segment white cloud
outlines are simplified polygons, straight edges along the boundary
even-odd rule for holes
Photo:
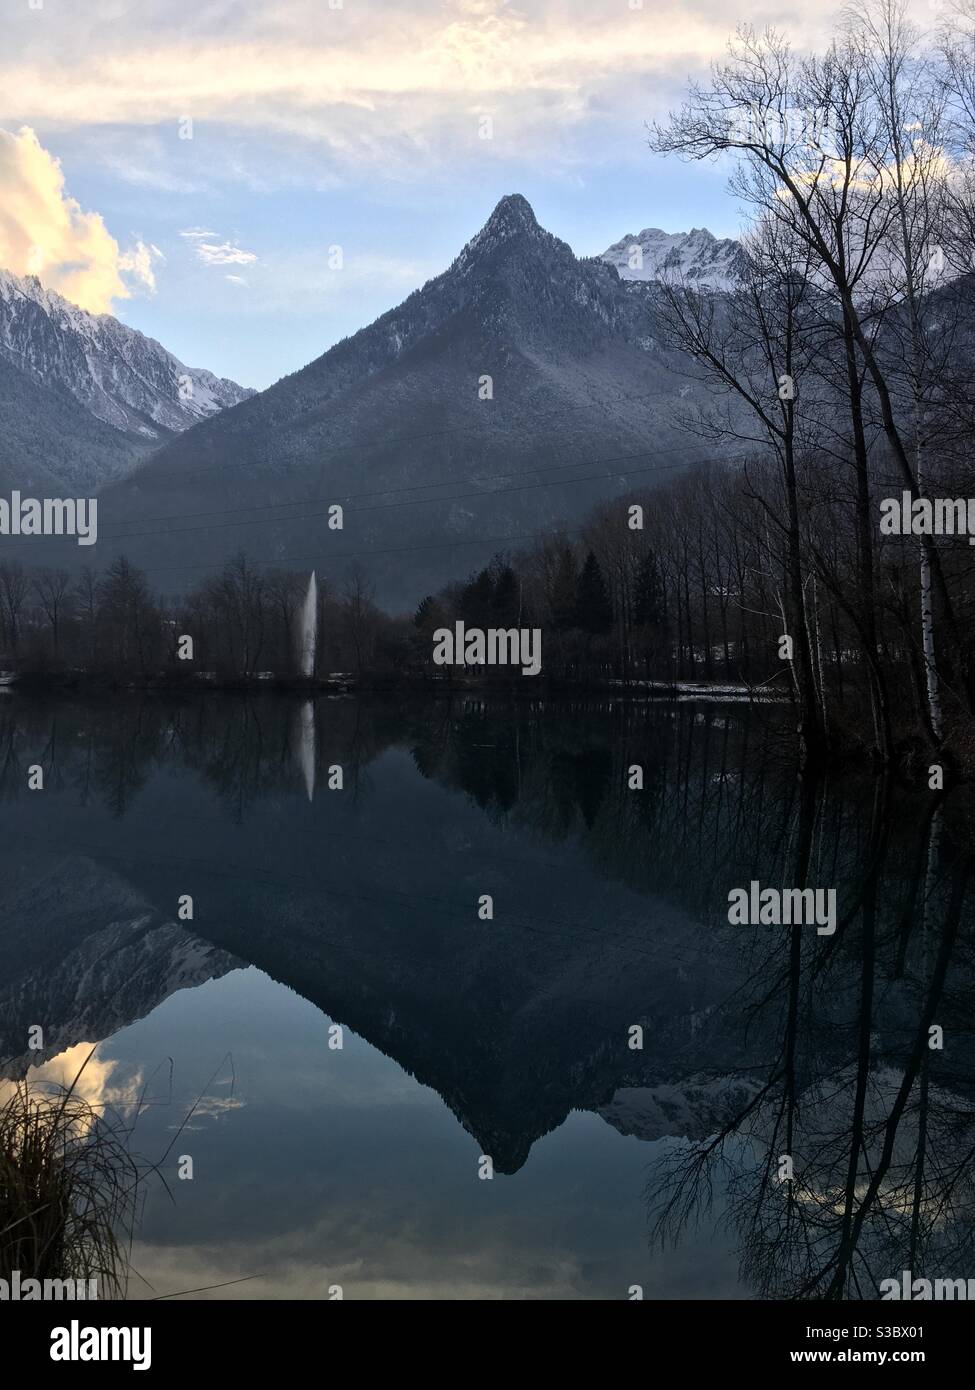
[[[644,9],[631,10],[625,0],[601,5],[567,0],[418,0],[398,8],[352,5],[332,11],[319,0],[205,6],[191,19],[167,0],[145,0],[104,22],[86,21],[85,63],[79,65],[68,16],[44,46],[10,43],[0,63],[0,104],[36,119],[68,126],[99,124],[152,127],[176,149],[180,119],[193,117],[193,139],[177,146],[186,155],[199,155],[201,173],[212,174],[213,129],[217,124],[306,140],[327,147],[337,162],[415,172],[416,161],[450,149],[535,159],[543,149],[570,160],[572,132],[612,112],[615,128],[632,128],[639,142],[642,121],[687,72],[720,54],[736,17],[715,0],[645,0]],[[799,41],[828,32],[827,15],[797,4],[793,23],[775,0],[752,0],[750,20],[784,22]],[[478,140],[477,115],[490,113],[495,121],[494,141]]]
[[[0,129],[0,265],[18,274],[36,274],[44,284],[90,312],[110,312],[115,300],[128,298],[135,286],[151,291],[155,288],[154,264],[162,258],[157,248],[138,242],[131,249],[123,251],[98,213],[85,211],[66,191],[63,172],[57,159],[44,149],[33,130],[25,126],[16,133]]]
[[[443,264],[386,254],[346,252],[343,269],[331,269],[326,247],[317,250],[271,253],[259,264],[250,283],[252,292],[247,302],[248,310],[258,314],[285,313],[300,315],[320,313],[324,302],[346,297],[352,301],[366,292],[380,291],[394,303],[446,268]]]
[[[71,1088],[75,1097],[91,1108],[85,1119],[85,1128],[96,1112],[107,1108],[137,1105],[144,1084],[141,1071],[132,1072],[127,1076],[122,1076],[122,1064],[117,1061],[90,1055],[98,1044],[81,1042],[30,1068],[26,1078],[33,1100],[40,1105],[56,1105],[61,1102],[65,1090]],[[0,1078],[0,1108],[9,1101],[18,1086],[16,1082]]]
[[[196,255],[201,262],[209,266],[242,265],[252,264],[258,260],[256,253],[236,247],[228,242],[218,244],[201,239],[195,242]]]
[[[118,261],[120,270],[129,274],[145,287],[150,293],[154,293],[156,288],[155,271],[156,263],[165,263],[165,256],[153,243],[147,244],[139,240],[132,249],[121,254]]]

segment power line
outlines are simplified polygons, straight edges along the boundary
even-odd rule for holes
[[[379,510],[392,510],[411,505],[437,503],[445,504],[463,500],[482,500],[540,488],[604,480],[620,476],[627,478],[652,473],[667,472],[711,461],[713,454],[697,457],[686,457],[670,463],[659,463],[636,469],[617,470],[571,478],[554,479],[502,488],[426,498],[409,498],[396,502],[350,509],[350,515]],[[104,538],[112,543],[139,538],[161,538],[252,525],[302,523],[329,516],[329,510],[295,517],[264,516],[214,523],[198,527],[125,532]],[[575,464],[556,465],[532,472],[553,471],[590,464],[624,462],[634,458],[651,457],[654,451],[646,450],[633,453],[581,461]],[[337,559],[361,555],[389,553],[398,550],[442,548],[438,545],[344,552]],[[210,568],[214,565],[155,567],[146,571]],[[327,499],[303,499],[298,501],[271,505],[290,506],[306,505]],[[470,541],[450,541],[446,546],[483,543],[478,537]],[[194,519],[194,515],[222,515],[214,513],[176,515],[173,519]],[[54,544],[75,544],[74,538],[66,537]],[[39,538],[20,538],[23,544],[39,543]],[[362,496],[388,495],[385,491],[361,494]],[[258,563],[281,563],[280,559],[272,561]],[[225,561],[219,561],[215,567],[221,567]],[[43,538],[46,545],[51,538]],[[516,539],[533,539],[525,536]]]
[[[684,461],[674,463],[653,465],[641,469],[615,470],[606,473],[588,474],[577,478],[549,480],[484,491],[483,490],[440,497],[407,499],[390,503],[349,509],[348,515],[353,516],[363,513],[384,510],[395,510],[406,506],[456,502],[460,500],[487,499],[540,488],[596,481],[619,476],[633,476],[651,472],[668,471],[686,466]],[[295,517],[258,517],[214,523],[202,526],[158,531],[141,531],[122,533],[109,539],[113,541],[156,536],[174,536],[251,525],[301,523],[330,516],[328,510]],[[640,453],[592,460],[592,463],[621,461],[648,456],[651,451],[641,451]]]
[[[316,453],[316,459],[323,454],[372,449],[439,438],[458,433],[480,433],[484,427],[465,423],[409,435],[378,437],[372,440],[322,446]],[[547,419],[561,419],[567,414],[585,410],[604,409],[610,403],[642,401],[646,398],[640,393],[618,392],[615,396],[598,400],[563,406],[548,412],[533,416],[533,420],[543,422]],[[211,474],[230,472],[250,466],[244,463],[237,465],[227,461],[207,467],[192,468],[179,473],[180,478],[194,478]],[[324,417],[327,406],[306,412],[295,419],[304,423]],[[502,434],[518,430],[517,426],[491,425],[490,430]],[[217,420],[225,412],[219,412],[208,420],[200,422],[201,427]],[[179,441],[175,440],[157,452],[161,453],[175,445]],[[128,482],[128,477],[120,482]]]
[[[395,496],[404,493],[465,483],[478,484],[509,478],[519,478],[526,474],[541,474],[588,466],[591,464],[646,457],[651,451],[644,450],[606,458],[586,459],[496,474],[480,475],[393,487],[379,488],[356,493],[332,493],[327,497],[295,498],[275,503],[263,502],[235,508],[221,508],[203,512],[175,514],[137,518],[138,523],[189,520],[212,516],[224,516],[265,509],[310,505],[343,503],[360,498]],[[684,458],[676,461],[674,466],[703,461],[698,458]],[[454,498],[407,499],[406,506],[412,501],[450,501]],[[484,496],[500,494],[504,489],[484,490]],[[667,455],[683,452],[676,448],[657,452]],[[108,521],[107,525],[126,525],[127,521]],[[355,507],[355,511],[368,509]]]
[[[254,566],[283,565],[291,563],[312,564],[318,569],[323,569],[338,560],[381,555],[420,552],[432,550],[449,549],[522,541],[531,543],[548,534],[569,536],[581,534],[586,527],[568,528],[561,527],[552,533],[539,532],[489,537],[477,537],[466,540],[455,540],[417,545],[342,552],[326,559],[315,556],[287,556],[264,560],[253,560],[248,557],[248,563]],[[158,566],[145,569],[145,573],[183,572],[187,570],[212,569],[223,569],[227,563],[225,559],[198,565]]]

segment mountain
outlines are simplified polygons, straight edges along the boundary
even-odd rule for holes
[[[627,235],[606,250],[599,259],[615,267],[623,280],[652,281],[672,280],[699,288],[720,291],[731,291],[739,281],[745,257],[741,243],[734,239],[719,239],[706,229],[693,229],[689,232],[669,234],[657,228],[648,228],[635,235]]]
[[[42,285],[36,276],[21,277],[0,269],[0,362],[4,433],[19,436],[27,473],[17,471],[17,456],[11,456],[10,439],[0,458],[0,467],[13,486],[44,480],[45,473],[66,487],[91,489],[124,476],[145,459],[148,451],[200,421],[254,393],[204,370],[188,368],[159,344],[108,314],[92,315]],[[45,413],[45,398],[58,402]],[[31,442],[36,429],[42,436]]]
[[[148,441],[121,432],[92,415],[65,387],[55,384],[47,385],[0,356],[0,491],[7,492],[18,487],[25,496],[86,496],[96,491],[107,480],[123,477],[147,457],[153,446]]]
[[[293,854],[277,882],[222,872],[210,881],[205,922],[185,928],[170,917],[173,842],[166,827],[160,857],[120,858],[116,853],[14,841],[0,896],[0,1078],[22,1078],[30,1067],[80,1043],[96,1043],[148,1015],[171,995],[252,964],[372,1044],[439,1095],[502,1173],[514,1173],[524,1164],[534,1143],[577,1110],[594,1110],[621,1132],[647,1137],[709,1133],[748,1089],[739,1076],[746,1057],[717,1007],[736,981],[730,954],[688,917],[657,900],[616,899],[614,886],[598,884],[599,899],[614,902],[612,941],[607,943],[605,924],[583,914],[574,928],[539,944],[519,925],[501,926],[473,948],[450,914],[408,913],[404,921],[391,914],[381,888],[363,897],[357,886],[361,873],[385,885],[390,865],[376,869],[371,838],[343,866],[339,893],[310,876],[295,876]],[[241,826],[251,858],[266,835],[266,822],[248,818]],[[444,851],[432,847],[416,866],[423,884],[439,873]],[[653,1041],[644,1052],[624,1045],[630,1025],[644,1024]],[[29,1029],[42,1023],[43,1049],[28,1049]],[[717,1055],[727,1069],[720,1083],[706,1077]],[[655,936],[647,938],[647,916],[655,923]]]
[[[105,491],[100,508],[100,563],[123,550],[173,590],[200,579],[242,546],[257,561],[316,566],[329,582],[339,582],[355,560],[377,584],[381,603],[410,606],[429,589],[484,564],[492,554],[539,529],[574,524],[595,501],[672,474],[700,449],[675,418],[707,403],[705,389],[688,379],[694,368],[654,339],[650,294],[637,294],[604,259],[578,259],[566,244],[540,227],[524,197],[506,196],[448,269],[368,327],[331,348],[309,366],[171,440],[132,477]],[[325,509],[334,501],[345,506],[344,531],[328,530]]]
[[[191,988],[240,967],[241,962],[190,933],[142,899],[122,878],[80,854],[47,854],[43,850],[10,856],[1,893],[0,955],[6,968],[0,973],[0,1077],[23,1077],[28,1068],[82,1042],[99,1041],[147,1014],[177,990]],[[43,1047],[33,1052],[26,1047],[31,1025],[38,1022],[44,1027]]]
[[[772,978],[781,941],[744,939],[726,920],[727,884],[781,880],[788,851],[775,828],[790,814],[791,769],[755,758],[748,726],[741,721],[630,705],[615,724],[557,700],[544,711],[479,694],[459,697],[435,720],[425,698],[316,702],[310,718],[316,768],[344,765],[353,800],[325,790],[310,804],[295,757],[297,709],[291,700],[201,702],[192,712],[165,701],[39,705],[12,698],[0,706],[4,760],[0,773],[0,1074],[19,1075],[29,1060],[28,1029],[41,1022],[49,1052],[104,1036],[147,1014],[173,992],[252,964],[375,1046],[440,1095],[500,1172],[515,1172],[536,1142],[577,1109],[593,1110],[619,1132],[644,1138],[713,1135],[782,1064],[783,1048],[796,1027],[797,1085],[812,1105],[817,1068],[830,1096],[846,1086],[850,1039],[861,1009],[861,972],[852,956],[817,994],[815,951],[796,964],[802,1022],[792,1022]],[[897,923],[924,879],[916,801],[907,800],[889,825],[874,989],[872,1090],[913,1041],[924,993],[924,940],[904,944]],[[855,901],[860,844],[842,830],[869,811],[869,785],[847,784],[823,809],[824,842],[837,835],[832,878]],[[958,959],[937,1015],[956,1051],[938,1083],[969,1092],[971,964]],[[26,768],[47,748],[55,772],[42,799],[27,788]],[[650,774],[640,799],[626,789],[626,769],[636,761]],[[193,924],[173,922],[176,887],[196,904]],[[496,919],[486,928],[474,916],[478,894],[492,892]],[[628,1043],[635,1023],[646,1029],[643,1049]]]

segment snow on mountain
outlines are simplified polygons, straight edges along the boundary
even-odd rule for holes
[[[595,1112],[621,1133],[648,1142],[671,1136],[700,1140],[724,1126],[745,1109],[760,1088],[758,1081],[746,1075],[733,1073],[716,1078],[702,1076],[683,1078],[678,1083],[662,1083],[648,1087],[624,1086],[618,1089],[608,1103],[595,1107]]]
[[[741,244],[736,239],[718,239],[705,228],[693,229],[689,232],[667,233],[658,228],[647,228],[635,235],[627,235],[607,249],[599,259],[615,267],[623,280],[650,281],[670,280],[695,287],[727,292],[733,289],[738,281],[744,254]]]
[[[650,445],[674,467],[695,448],[682,420],[709,401],[704,388],[688,382],[686,359],[656,338],[648,300],[599,258],[577,258],[566,243],[540,226],[524,196],[504,196],[447,269],[369,325],[255,397],[168,441],[134,476],[102,493],[102,517],[120,525],[164,512],[236,508],[244,521],[195,530],[133,527],[145,533],[129,553],[142,565],[195,574],[201,562],[218,563],[242,547],[266,557],[298,555],[322,544],[316,512],[282,514],[282,502],[300,504],[310,491],[339,500],[366,488],[394,502],[415,487],[426,494],[408,509],[389,504],[347,513],[346,549],[354,548],[384,604],[410,606],[464,569],[488,563],[497,547],[491,537],[517,536],[583,516],[589,507],[634,485],[625,471],[608,479],[591,462],[627,456],[638,469]],[[493,484],[521,473],[545,480],[542,487]],[[559,473],[574,467],[584,472],[562,484]],[[446,538],[466,547],[455,555],[443,546]],[[402,553],[403,526],[408,526],[410,554]],[[490,398],[479,392],[483,378],[491,378]],[[430,493],[432,480],[450,490]]]
[[[41,847],[13,855],[0,888],[0,1078],[21,1078],[32,1067],[81,1042],[102,1040],[148,1014],[173,993],[196,986],[241,967],[243,963],[158,911],[129,883],[83,854],[70,853],[60,856]],[[31,1022],[43,1020],[43,1049],[26,1048]]]
[[[0,268],[0,356],[47,386],[63,387],[97,419],[119,431],[149,441],[164,440],[227,407],[246,399],[254,392],[204,370],[187,367],[161,345],[108,314],[92,315],[44,287],[36,276],[21,277]]]

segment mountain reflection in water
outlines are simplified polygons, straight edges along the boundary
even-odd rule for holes
[[[162,1152],[201,1088],[207,1093],[175,1149],[194,1155],[195,1179],[148,1198],[135,1264],[159,1293],[249,1276],[217,1297],[383,1297],[629,1297],[635,1285],[648,1297],[874,1298],[885,1277],[968,1277],[972,1223],[972,792],[920,793],[873,775],[810,781],[783,760],[775,712],[626,703],[240,698],[215,695],[187,702],[5,703],[0,711],[0,832],[4,849],[0,922],[0,1061],[7,1080],[95,1040],[107,1103],[124,1107],[143,1085],[150,1099],[137,1124],[141,1148]],[[807,927],[730,927],[727,893],[751,882],[837,888],[839,927],[831,937]],[[44,792],[28,791],[28,766],[44,767]],[[28,1028],[43,1025],[46,1050],[29,1051]],[[478,919],[481,895],[493,897],[494,920]],[[193,920],[178,920],[180,896],[193,898]],[[643,767],[643,790],[627,788],[631,766]],[[491,1156],[495,1179],[478,1178],[480,1156]]]

